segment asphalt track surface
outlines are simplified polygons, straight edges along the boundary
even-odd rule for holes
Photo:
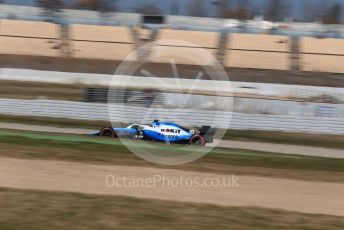
[[[316,147],[283,144],[279,144],[256,142],[237,141],[227,140],[215,140],[213,144],[207,145],[211,147],[218,146],[216,147],[230,148],[251,150],[269,152],[276,153],[289,154],[309,156],[324,157],[344,159],[344,150],[339,149],[335,149]],[[90,134],[95,132],[96,130],[85,129],[75,128],[66,128],[46,126],[14,123],[0,123],[0,129],[18,130],[39,132],[50,133],[73,134]]]
[[[338,183],[312,182],[284,179],[268,178],[249,176],[235,176],[166,169],[151,168],[145,167],[100,165],[73,163],[60,161],[32,160],[0,158],[0,186],[19,189],[32,189],[46,191],[69,192],[103,195],[122,195],[140,198],[146,198],[175,201],[212,204],[224,206],[257,207],[286,210],[306,213],[344,216],[344,184]]]

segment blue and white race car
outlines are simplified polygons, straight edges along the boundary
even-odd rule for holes
[[[125,128],[121,128],[105,127],[98,132],[93,135],[99,136],[117,138],[130,138],[144,140],[148,140],[160,142],[177,143],[203,146],[207,143],[212,143],[215,130],[209,126],[203,126],[197,131],[188,129],[171,122],[161,122],[155,119],[150,125],[136,124],[132,124]]]

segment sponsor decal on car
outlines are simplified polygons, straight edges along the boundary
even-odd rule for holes
[[[177,129],[161,129],[161,132],[173,133],[180,134],[181,130]]]

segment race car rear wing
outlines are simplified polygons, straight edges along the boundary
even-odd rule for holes
[[[208,143],[213,143],[213,137],[216,131],[216,129],[215,128],[211,128],[211,126],[202,126],[199,131],[199,135],[203,136],[205,139],[207,144]]]

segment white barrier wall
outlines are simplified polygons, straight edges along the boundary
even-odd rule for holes
[[[119,75],[115,76],[102,74],[77,73],[50,71],[44,71],[24,69],[0,68],[0,80],[8,80],[23,81],[40,82],[60,84],[83,84],[93,86],[100,86],[108,88],[110,84],[112,88],[120,88],[127,87],[140,88],[145,87],[151,89],[155,87],[159,90],[163,89],[167,92],[172,89],[178,89],[193,92],[210,90],[219,94],[226,93],[231,93],[243,95],[251,95],[257,97],[268,97],[291,98],[305,100],[314,97],[330,96],[335,99],[340,103],[344,103],[344,88],[294,85],[280,84],[260,83],[240,82],[234,82],[212,81],[203,80],[195,84],[195,80],[189,79],[161,78],[155,78],[128,76]]]
[[[307,117],[335,117],[339,118],[344,119],[344,104],[317,103],[307,102],[292,101],[270,100],[262,99],[240,98],[234,98],[234,112],[247,113],[265,114],[278,115],[285,115]]]
[[[14,115],[43,116],[61,118],[78,119],[95,120],[104,121],[109,120],[109,113],[116,118],[116,122],[136,122],[149,123],[155,119],[167,120],[174,122],[186,122],[192,126],[199,126],[209,124],[217,128],[228,128],[227,125],[231,118],[230,129],[253,130],[278,131],[300,132],[344,135],[344,118],[316,117],[311,118],[307,117],[258,114],[249,114],[225,112],[204,111],[196,110],[155,109],[131,107],[129,106],[113,106],[109,112],[106,104],[43,100],[27,100],[5,99],[0,99],[0,114]]]
[[[185,100],[185,94],[162,93],[160,98],[164,98],[163,104],[173,108],[183,105],[187,108],[202,108],[205,110],[211,110],[215,109],[228,111],[229,109],[235,112],[244,113],[264,114],[279,115],[285,115],[307,117],[335,117],[344,119],[344,104],[319,103],[295,101],[264,99],[246,98],[235,97],[233,101],[233,106],[228,104],[231,101],[227,98],[229,97],[197,95],[187,95],[187,100]]]

